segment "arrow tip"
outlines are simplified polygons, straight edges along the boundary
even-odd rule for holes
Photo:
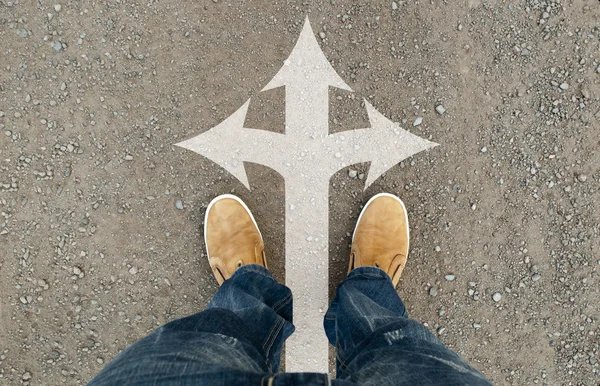
[[[330,86],[350,91],[352,90],[337,73],[325,56],[319,45],[307,16],[302,30],[294,48],[282,67],[272,80],[264,87],[262,91],[266,91],[275,88],[287,85],[306,87],[307,85]]]
[[[243,160],[238,159],[231,148],[243,127],[250,100],[249,100],[225,120],[214,127],[192,138],[175,144],[175,146],[181,147],[190,150],[207,158],[216,163],[236,178],[250,191],[250,186]]]
[[[386,144],[387,149],[381,149],[381,158],[372,161],[370,165],[364,189],[366,189],[385,172],[398,163],[407,158],[422,151],[438,146],[439,144],[429,141],[405,130],[379,112],[365,99],[364,100],[371,126],[371,129],[387,131],[392,131],[397,133],[397,140],[393,143]]]

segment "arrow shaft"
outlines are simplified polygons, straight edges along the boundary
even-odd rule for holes
[[[310,179],[301,184],[286,184],[286,265],[286,283],[291,289],[294,296],[294,323],[297,331],[286,342],[286,371],[291,372],[307,371],[316,372],[328,372],[328,342],[323,329],[323,318],[328,306],[328,211],[329,179],[322,180]]]
[[[323,138],[327,136],[329,128],[328,124],[329,108],[328,87],[321,85],[315,85],[305,84],[303,85],[290,85],[286,86],[286,136],[299,139],[304,141],[308,138]]]

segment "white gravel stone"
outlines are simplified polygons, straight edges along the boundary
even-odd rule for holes
[[[56,12],[60,12],[62,9],[62,5],[60,4],[56,4],[55,3],[54,8]]]
[[[176,200],[175,205],[178,210],[183,210],[184,208],[183,204],[181,200]]]
[[[445,277],[444,277],[446,281],[451,281],[455,280],[455,275],[453,274],[447,274],[449,275],[445,275]]]
[[[437,294],[437,288],[434,286],[432,286],[429,290],[429,292],[430,296],[435,297]]]
[[[444,106],[443,105],[439,105],[435,108],[438,114],[442,115],[444,114],[446,110]]]
[[[423,119],[423,117],[417,117],[413,123],[414,128],[415,127],[418,126],[422,123]]]
[[[501,300],[502,296],[500,293],[497,292],[493,294],[492,298],[494,301],[495,302],[499,302]]]

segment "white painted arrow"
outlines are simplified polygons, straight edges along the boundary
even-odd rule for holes
[[[381,114],[365,100],[371,128],[329,134],[328,124],[329,86],[352,91],[337,74],[320,49],[307,18],[297,44],[281,69],[263,90],[286,86],[286,117],[285,134],[253,129],[244,127],[249,101],[219,125],[193,138],[177,144],[213,160],[250,188],[243,162],[262,164],[280,173],[285,180],[286,224],[286,283],[294,293],[294,323],[297,329],[286,344],[286,371],[328,372],[328,357],[327,340],[323,330],[323,317],[328,305],[328,230],[329,180],[334,173],[349,165],[366,162],[371,162],[365,189],[388,169],[407,157],[437,145],[404,130]]]

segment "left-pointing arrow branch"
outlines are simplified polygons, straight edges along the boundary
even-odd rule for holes
[[[276,142],[279,146],[288,141],[283,134],[253,129],[245,128],[244,124],[250,101],[249,99],[242,107],[222,122],[211,129],[190,139],[176,144],[178,146],[188,149],[206,157],[219,165],[230,173],[246,186],[250,190],[249,183],[243,162],[250,162],[264,165],[273,169],[277,169],[273,156],[264,151],[257,151],[257,149],[267,149]]]

